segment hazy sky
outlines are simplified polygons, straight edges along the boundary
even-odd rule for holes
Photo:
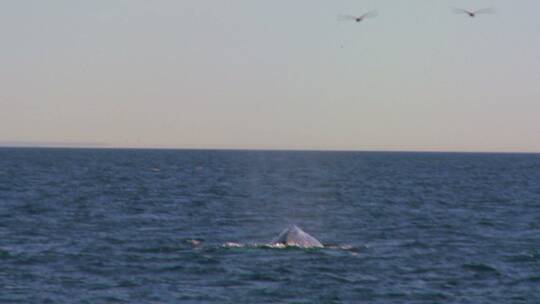
[[[312,0],[168,0],[33,0],[0,0],[0,143],[27,142],[73,145],[102,144],[114,147],[222,148],[472,151],[515,151],[540,152],[540,0],[507,1],[357,0],[346,1]],[[474,18],[452,13],[451,7],[476,8],[495,7],[498,13]],[[338,14],[360,14],[373,9],[380,15],[361,23],[337,21]]]

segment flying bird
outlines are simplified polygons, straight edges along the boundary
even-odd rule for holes
[[[367,18],[371,18],[377,16],[377,11],[371,11],[359,16],[347,15],[340,15],[338,16],[339,20],[352,20],[358,23],[362,21]]]
[[[466,9],[453,8],[454,13],[461,14],[466,14],[470,17],[473,18],[478,14],[490,14],[495,12],[494,8],[487,8],[481,9],[474,11],[464,10]]]

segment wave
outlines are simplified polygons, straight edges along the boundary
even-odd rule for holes
[[[465,263],[467,264],[463,264],[462,267],[468,270],[475,271],[475,272],[494,273],[499,274],[499,272],[496,268],[491,266],[487,264],[481,263]]]

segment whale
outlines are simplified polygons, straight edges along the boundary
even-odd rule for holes
[[[323,244],[313,237],[295,225],[291,225],[284,230],[275,238],[271,241],[270,245],[277,246],[291,246],[303,248],[324,248]]]

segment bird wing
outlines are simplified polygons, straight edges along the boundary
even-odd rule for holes
[[[472,14],[473,12],[463,9],[457,8],[452,8],[453,12],[459,14]]]
[[[361,19],[367,18],[371,18],[376,16],[378,15],[377,11],[373,10],[374,11],[370,11],[360,16]]]
[[[355,20],[360,17],[349,15],[340,14],[339,16],[338,14],[338,20]]]
[[[476,14],[488,14],[495,13],[495,9],[493,7],[489,7],[489,8],[480,9],[473,12]]]

